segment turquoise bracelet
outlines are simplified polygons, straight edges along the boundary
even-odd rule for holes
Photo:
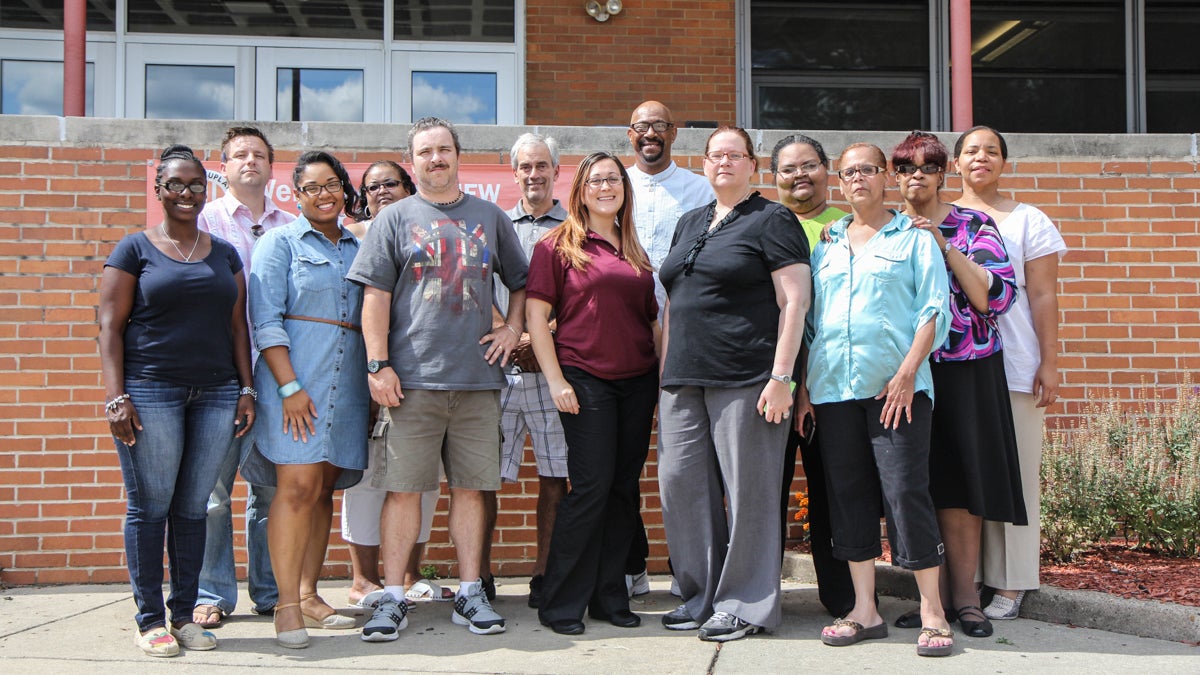
[[[298,380],[294,380],[289,383],[278,387],[277,392],[281,398],[286,398],[298,392],[303,388]]]

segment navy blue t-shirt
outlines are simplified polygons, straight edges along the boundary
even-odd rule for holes
[[[121,239],[105,264],[133,275],[137,279],[132,310],[124,334],[124,377],[162,381],[185,386],[213,386],[237,378],[231,324],[237,297],[236,276],[241,274],[242,262],[235,248],[220,238],[212,237],[212,250],[204,259],[191,262],[178,261],[159,251],[142,231]]]

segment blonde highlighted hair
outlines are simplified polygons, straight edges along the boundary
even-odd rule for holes
[[[618,227],[621,252],[628,263],[638,272],[653,270],[648,257],[640,243],[632,218],[633,206],[632,188],[628,174],[618,158],[610,153],[596,152],[586,157],[580,164],[573,179],[567,204],[568,218],[560,225],[546,233],[545,238],[553,240],[555,250],[564,262],[579,271],[584,271],[591,262],[591,256],[583,250],[587,239],[589,214],[584,198],[584,191],[590,189],[586,182],[593,167],[601,161],[610,160],[615,164],[622,179],[623,202],[617,213],[616,220]]]

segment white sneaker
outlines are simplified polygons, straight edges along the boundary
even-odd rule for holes
[[[994,595],[991,602],[987,607],[983,609],[983,613],[988,619],[995,620],[1012,620],[1018,618],[1021,604],[1026,592],[1021,590],[1015,599],[1009,599],[998,593]]]
[[[189,650],[201,651],[214,650],[217,646],[217,638],[213,633],[196,623],[188,623],[178,628],[171,628],[171,633],[182,647]]]
[[[650,592],[648,573],[644,570],[636,575],[625,575],[625,579],[628,595],[631,598],[647,594]]]
[[[762,628],[746,622],[734,615],[724,612],[715,612],[700,628],[698,635],[699,640],[721,642],[735,640],[760,632]]]

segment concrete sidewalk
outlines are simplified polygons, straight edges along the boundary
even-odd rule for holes
[[[479,637],[451,623],[449,603],[420,603],[397,642],[362,643],[358,631],[309,630],[314,639],[307,650],[292,651],[275,646],[271,619],[249,614],[244,589],[238,612],[215,631],[221,641],[217,651],[187,652],[169,660],[146,657],[134,646],[133,602],[127,585],[14,588],[0,594],[0,666],[4,673],[34,673],[241,672],[255,669],[384,671],[422,673],[656,673],[715,674],[886,671],[899,673],[1022,672],[1086,673],[1100,670],[1166,673],[1200,672],[1200,648],[1186,644],[1052,624],[1028,619],[996,623],[996,634],[987,640],[957,636],[955,655],[942,659],[920,658],[915,653],[916,630],[891,629],[890,637],[846,648],[830,648],[819,642],[819,631],[828,621],[817,600],[815,585],[794,580],[784,582],[783,624],[777,630],[720,646],[699,641],[693,632],[673,633],[662,628],[659,618],[679,603],[668,591],[667,577],[654,578],[651,593],[632,603],[644,622],[639,629],[620,629],[591,620],[584,635],[573,637],[560,636],[539,625],[535,612],[526,606],[527,578],[502,579],[495,608],[509,620],[506,634]],[[345,601],[348,582],[328,582],[322,585],[322,595],[336,606]],[[912,606],[909,601],[883,597],[880,610],[889,621]]]

